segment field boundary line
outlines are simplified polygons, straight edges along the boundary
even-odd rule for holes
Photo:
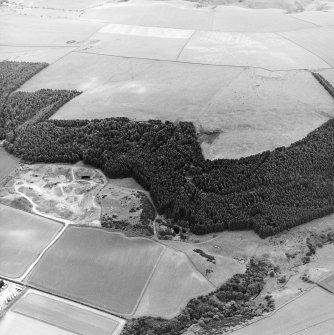
[[[156,240],[156,242],[161,244],[168,248],[172,249],[185,255],[188,260],[195,271],[198,273],[216,290],[220,285],[217,286],[206,277],[199,271],[194,263],[191,259],[189,255],[185,252],[176,248],[176,247],[164,243],[160,240]],[[184,243],[183,241],[182,243]]]
[[[292,335],[297,334],[306,330],[308,330],[315,326],[319,325],[326,322],[334,319],[334,316],[333,316],[329,318],[324,320],[317,323],[315,323],[310,326],[299,330],[288,335]]]
[[[328,65],[331,68],[333,68],[333,65],[330,64],[320,56],[318,55],[314,52],[308,49],[304,46],[295,41],[284,35],[286,32],[280,33],[282,32],[277,32],[276,35],[280,36],[288,41],[301,48],[308,52],[314,56],[318,58]],[[319,71],[319,69],[316,70]]]
[[[324,27],[320,25],[313,22],[308,21],[304,19],[294,16],[295,15],[299,13],[290,13],[292,14],[287,14],[288,16],[300,21],[306,23],[310,24],[314,26],[314,28],[322,27]],[[312,27],[308,28],[304,28],[302,29],[290,30],[286,31],[286,32],[293,31],[303,30],[312,29]]]
[[[110,320],[117,324],[114,327],[113,332],[109,335],[114,335],[114,332],[118,327],[124,320],[119,317],[117,321],[115,316],[110,314],[108,315],[102,315],[100,311],[96,311],[90,308],[92,311],[85,309],[89,307],[83,305],[79,307],[70,304],[73,304],[73,302],[64,300],[66,299],[53,296],[52,295],[52,299],[43,292],[36,293],[37,291],[33,289],[29,289],[30,291],[26,290],[18,299],[14,299],[13,307],[11,309],[13,313],[16,313],[21,315],[52,326],[68,332],[73,333],[77,335],[81,335],[83,334],[72,329],[61,326],[51,322],[44,319],[41,319],[34,315],[30,314],[26,312],[15,310],[15,305],[18,305],[20,301],[30,294],[37,295],[46,298],[50,300],[57,301],[63,304],[67,304],[72,307],[79,309],[80,307],[84,311],[97,316],[102,319]],[[108,313],[103,313],[106,314]]]
[[[197,30],[193,30],[190,36],[189,36],[184,44],[178,53],[175,60],[178,61],[180,57],[184,50],[191,40],[194,35],[196,34]]]
[[[70,297],[63,296],[60,294],[56,293],[51,290],[49,291],[33,284],[32,284],[25,282],[20,281],[17,279],[13,279],[9,277],[0,274],[0,279],[14,283],[22,286],[26,289],[31,289],[45,294],[51,296],[58,298],[80,305],[84,306],[93,310],[108,314],[117,318],[119,318],[123,320],[127,320],[128,318],[127,316],[120,314],[115,313],[103,308],[87,303],[74,299]]]
[[[265,315],[260,316],[259,318],[255,320],[251,320],[248,322],[242,325],[236,327],[232,330],[227,333],[230,334],[235,332],[239,330],[249,326],[262,320],[265,319],[272,317],[273,315],[281,309],[288,305],[294,301],[300,298],[306,294],[314,288],[318,286],[315,284],[312,285],[312,286],[307,289],[297,296],[288,301],[273,311]]]
[[[131,312],[129,315],[129,316],[133,317],[136,312],[149,285],[154,275],[162,257],[166,252],[167,247],[162,245],[163,249],[160,254],[149,276],[138,298],[136,303]]]
[[[66,229],[68,225],[66,224],[65,224],[56,235],[48,245],[44,249],[39,255],[36,260],[32,263],[24,273],[23,275],[18,278],[23,282],[36,265],[43,256],[58,240],[64,232]]]
[[[73,49],[77,48],[77,45],[41,45],[29,45],[11,44],[0,44],[0,46],[9,47],[26,48],[26,47],[39,48],[73,48]]]
[[[104,307],[97,304],[91,303],[90,301],[83,298],[79,298],[72,295],[71,293],[67,294],[67,293],[63,294],[49,288],[45,288],[41,285],[32,283],[31,284],[27,282],[26,278],[23,285],[25,285],[30,288],[36,289],[38,291],[53,295],[60,298],[66,299],[73,302],[79,303],[88,307],[102,311],[116,316],[120,316],[126,319],[130,318],[134,315],[133,309],[128,313],[109,312],[111,311]],[[75,229],[80,228],[85,230],[92,229],[102,231],[105,233],[117,234],[121,235],[126,239],[142,239],[150,241],[150,243],[157,244],[155,240],[145,237],[130,237],[126,236],[123,232],[111,231],[107,230],[103,227],[91,226],[84,226],[77,224],[69,224],[63,229]],[[154,272],[160,259],[166,248],[166,246],[162,245],[163,249],[160,253],[153,268],[151,272],[152,273]],[[147,279],[150,280],[151,277],[151,273]],[[148,282],[146,282],[144,288],[145,288]],[[140,294],[138,299],[142,297]]]
[[[262,67],[257,66],[243,65],[215,64],[195,62],[191,62],[176,60],[159,59],[155,58],[139,57],[117,55],[101,53],[85,51],[80,51],[74,50],[73,53],[78,53],[89,54],[119,58],[127,59],[144,60],[160,62],[164,62],[184,64],[197,65],[205,66],[226,67],[234,68],[253,69],[259,69],[271,72],[284,72],[307,71],[314,70],[314,68],[302,68],[280,69],[270,69]],[[324,67],[316,68],[317,71],[332,69],[332,66],[328,65],[328,67]]]
[[[220,87],[218,87],[218,90],[212,95],[210,99],[206,104],[200,111],[199,114],[199,118],[209,112],[209,108],[211,107],[214,102],[214,100],[227,90],[244,72],[248,70],[249,69],[244,68],[240,68],[240,72],[236,75],[229,81],[227,85],[223,85]],[[223,82],[225,78],[223,78],[221,82]]]

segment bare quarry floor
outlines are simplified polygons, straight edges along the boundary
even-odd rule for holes
[[[105,184],[104,175],[97,170],[80,167],[73,167],[69,165],[22,165],[18,168],[6,180],[0,190],[0,202],[15,207],[56,219],[66,223],[74,223],[84,225],[100,225],[100,217],[101,209],[95,202],[95,196]]]

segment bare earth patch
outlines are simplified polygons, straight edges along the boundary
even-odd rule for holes
[[[34,165],[21,165],[7,180],[4,188],[0,189],[0,202],[22,209],[46,216],[52,218],[59,219],[67,223],[74,223],[84,225],[100,225],[100,208],[95,202],[95,197],[104,184],[104,176],[98,170],[84,167],[74,167],[70,165],[51,165],[38,164]]]

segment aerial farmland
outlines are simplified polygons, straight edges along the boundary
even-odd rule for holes
[[[119,0],[2,0],[0,4],[0,335],[211,335],[215,334],[256,335],[332,335],[334,324],[334,150],[334,0]]]

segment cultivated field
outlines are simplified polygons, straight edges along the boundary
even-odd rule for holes
[[[256,335],[260,334],[283,335],[290,335],[298,333],[305,334],[316,334],[329,335],[333,333],[334,321],[334,295],[318,287],[314,287],[299,298],[291,302],[282,308],[273,313],[273,315],[256,322],[240,330],[233,332],[234,335]]]
[[[1,31],[7,34],[0,34],[0,43],[11,46],[25,46],[36,47],[50,46],[56,47],[65,46],[72,47],[80,43],[98,29],[104,25],[97,22],[85,22],[77,20],[56,19],[18,15],[5,15],[1,17],[0,28]]]
[[[7,277],[16,278],[22,276],[32,263],[36,260],[39,255],[53,239],[63,226],[59,223],[2,205],[0,205],[0,235],[1,239],[0,248],[0,274]]]
[[[216,32],[199,31],[195,33],[190,41],[179,56],[179,60],[185,62],[219,65],[247,66],[263,68],[270,70],[286,70],[312,68],[325,68],[330,66],[318,57],[276,34],[267,33],[265,34],[260,33]]]
[[[167,249],[161,258],[149,284],[144,294],[136,311],[135,316],[142,316],[146,315],[157,316],[162,316],[166,318],[170,318],[179,314],[181,308],[185,307],[190,297],[193,297],[206,294],[216,288],[211,284],[196,270],[183,253],[171,249]]]
[[[11,14],[8,19],[25,30],[25,20],[42,26],[43,19],[54,15],[50,25],[62,21],[56,18],[60,8],[64,6],[63,15],[80,13],[79,19],[66,19],[79,27],[86,22],[95,27],[90,36],[75,39],[70,36],[76,32],[69,23],[62,25],[62,42],[75,40],[78,50],[59,50],[53,55],[60,59],[25,84],[22,89],[31,91],[41,88],[77,89],[84,92],[61,108],[53,117],[60,119],[87,119],[123,116],[138,120],[158,119],[176,121],[182,120],[195,122],[205,158],[238,158],[289,144],[304,137],[308,133],[333,116],[334,102],[306,69],[311,70],[332,67],[332,27],[326,26],[334,20],[334,11],[330,3],[278,1],[226,1],[236,6],[209,7],[213,4],[220,5],[220,1],[201,1],[202,8],[196,3],[180,1],[158,2],[139,1],[118,3],[108,1],[98,5],[97,1],[68,4],[62,2],[48,1],[43,7],[40,1],[33,1],[37,8],[25,9],[26,18],[20,23],[16,22]],[[36,51],[30,50],[19,52],[8,50],[16,57],[53,57],[49,49],[39,46]],[[303,8],[308,8],[307,12],[290,14]],[[50,36],[56,40],[59,27]],[[47,43],[41,40],[41,45],[46,48]],[[14,38],[15,45],[23,44]],[[69,49],[74,45],[66,44]]]
[[[0,181],[5,177],[12,171],[19,166],[19,159],[18,159],[14,156],[7,153],[4,148],[0,146]]]
[[[82,94],[63,106],[53,117],[59,119],[88,119],[118,116],[124,116],[138,120],[159,119],[177,121],[181,120],[194,122],[200,135],[200,139],[204,155],[209,159],[220,158],[238,158],[289,144],[302,138],[333,116],[334,101],[309,72],[303,71],[273,72],[256,69],[247,69],[209,66],[128,59],[122,60],[112,57],[73,53],[46,69],[24,85],[23,90],[35,90],[42,87],[75,89],[84,90]],[[103,71],[96,71],[97,65],[104,64]],[[203,79],[206,83],[205,87],[200,83]],[[54,82],[48,79],[55,78]]]
[[[313,24],[300,20],[296,20],[296,18],[290,15],[281,15],[285,12],[279,10],[267,9],[261,10],[245,8],[241,9],[233,6],[229,6],[225,7],[217,7],[215,11],[213,26],[213,30],[228,32],[252,32],[263,33],[283,31],[296,30],[315,27]]]
[[[54,63],[24,84],[21,90],[33,91],[42,88],[75,89],[84,92],[65,105],[54,115],[54,119],[89,119],[122,116],[137,120],[153,119],[194,122],[205,158],[237,158],[287,145],[298,140],[334,116],[334,101],[312,76],[311,71],[319,72],[334,84],[334,1],[310,0],[244,0],[156,1],[70,0],[14,0],[0,9],[0,34],[0,60],[43,61]],[[195,243],[192,235],[190,243],[166,241],[168,248],[148,239],[131,238],[97,228],[70,226],[51,248],[46,252],[26,279],[28,283],[48,291],[98,308],[128,316],[154,315],[172,317],[194,296],[205,294],[235,274],[244,272],[246,264],[252,256],[262,256],[276,265],[263,291],[251,304],[263,302],[266,294],[272,294],[277,308],[296,297],[301,296],[269,317],[237,331],[236,335],[268,334],[289,335],[299,333],[331,335],[334,327],[334,295],[311,284],[321,280],[334,270],[333,258],[334,244],[328,239],[322,247],[321,236],[334,231],[333,215],[263,240],[250,231],[220,233],[198,238],[201,243]],[[75,224],[98,225],[101,210],[93,200],[106,181],[96,170],[70,167],[24,166],[7,179],[0,191],[0,202]],[[79,335],[118,333],[120,322],[101,314],[55,298],[31,291],[5,315],[0,324],[0,334],[33,335]],[[61,224],[0,205],[0,275],[20,278],[61,229]],[[135,225],[140,219],[140,205],[137,198],[139,186],[128,180],[109,181],[112,187],[101,193],[102,212]],[[1,150],[0,146],[0,180],[19,164]],[[305,256],[310,250],[306,239],[315,239],[316,255]]]
[[[28,283],[52,292],[110,311],[121,314],[131,314],[150,276],[163,249],[160,245],[147,239],[139,238],[127,238],[120,234],[108,232],[104,230],[95,228],[83,228],[69,226],[57,242],[47,252],[36,266],[31,274],[27,279]],[[58,276],[53,275],[58,272]]]
[[[334,39],[333,28],[329,27],[322,27],[315,29],[310,29],[298,31],[286,32],[281,33],[281,35],[317,55],[327,63],[330,67],[334,67]]]
[[[29,290],[11,309],[11,313],[15,313],[36,320],[40,322],[39,326],[42,328],[46,324],[60,328],[74,334],[86,335],[90,335],[94,334],[99,335],[105,335],[116,334],[117,328],[119,328],[124,322],[120,319],[98,311],[58,298],[31,290]],[[37,327],[36,332],[40,331]]]
[[[67,331],[62,329],[39,321],[19,314],[8,311],[5,315],[0,322],[0,335],[6,335],[10,334],[21,335],[46,335],[44,334],[53,335],[73,335],[73,333]]]
[[[198,271],[217,287],[219,286],[232,276],[237,273],[243,273],[245,270],[245,266],[247,257],[244,255],[241,257],[234,255],[231,258],[231,255],[220,255],[216,252],[211,252],[206,244],[198,244],[186,243],[174,241],[161,241],[165,244],[173,248],[175,248],[181,251],[187,255]],[[196,252],[194,252],[195,249],[199,249],[205,252],[209,255],[214,255],[215,259],[215,262],[209,262],[207,259]],[[230,250],[242,250],[236,247]],[[241,263],[240,260],[244,260]]]
[[[40,62],[53,63],[58,59],[69,53],[75,49],[74,47],[32,47],[10,46],[2,46],[0,52],[0,61],[6,61],[29,62],[29,61]]]
[[[104,176],[96,169],[81,167],[75,167],[68,165],[50,165],[37,164],[33,165],[23,165],[8,177],[0,192],[0,202],[49,217],[62,220],[68,223],[75,223],[83,225],[100,225],[100,219],[101,209],[95,202],[95,197],[104,184]],[[82,179],[83,176],[88,179]]]
[[[164,244],[184,252],[191,260],[197,269],[214,284],[218,286],[236,273],[241,273],[245,272],[245,266],[251,257],[264,257],[272,262],[278,268],[273,278],[269,277],[260,298],[263,299],[266,294],[270,294],[274,297],[276,308],[281,306],[311,287],[313,282],[318,282],[334,271],[333,255],[334,249],[333,243],[329,243],[317,248],[315,255],[310,257],[309,262],[303,259],[308,250],[306,240],[315,236],[325,236],[329,233],[334,231],[334,214],[323,218],[312,221],[303,225],[269,238],[262,239],[251,231],[231,231],[201,236],[190,236],[189,243],[174,241],[163,241]],[[206,255],[214,256],[214,262],[210,262],[204,257],[193,251],[200,248]],[[280,283],[280,278],[286,278]],[[317,243],[322,244],[319,239]],[[302,280],[306,278],[310,281]]]

